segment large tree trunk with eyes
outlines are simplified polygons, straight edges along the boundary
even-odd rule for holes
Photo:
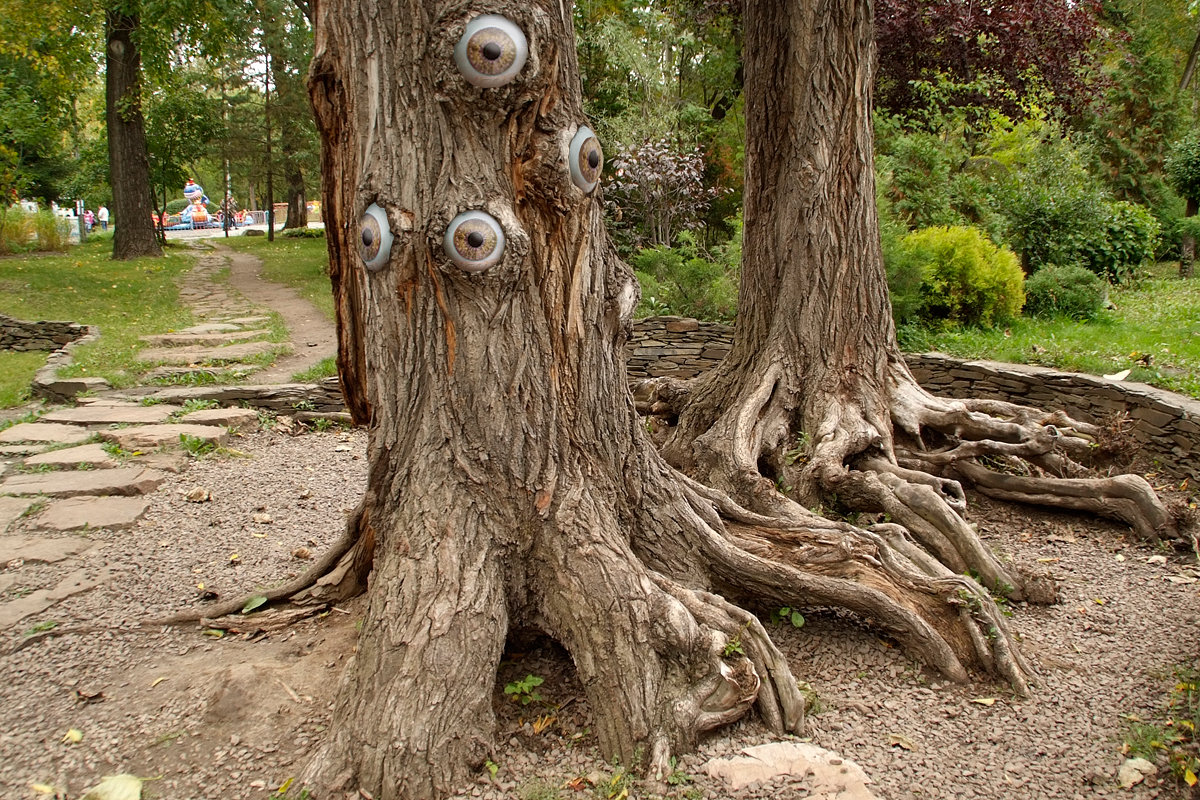
[[[316,52],[310,94],[322,136],[325,220],[339,326],[339,364],[347,406],[369,428],[369,486],[342,544],[317,569],[322,578],[306,592],[326,600],[361,590],[370,576],[366,617],[326,742],[306,774],[319,796],[361,789],[376,799],[440,797],[484,764],[495,725],[491,709],[495,674],[508,630],[533,626],[569,651],[593,710],[600,748],[628,765],[641,753],[651,774],[665,771],[671,754],[692,747],[704,731],[737,719],[752,708],[780,733],[801,730],[805,703],[787,663],[755,617],[739,606],[843,606],[895,637],[915,656],[958,681],[973,668],[992,670],[1024,692],[1026,669],[996,604],[972,579],[955,573],[923,550],[897,525],[866,532],[778,499],[758,482],[748,493],[738,474],[699,470],[714,489],[670,468],[648,441],[627,388],[622,350],[637,292],[631,271],[615,257],[590,188],[592,144],[572,145],[583,122],[569,3],[496,1],[486,12],[506,16],[529,41],[523,67],[504,24],[470,19],[483,11],[452,2],[329,0],[315,8]],[[768,212],[788,247],[763,244],[778,259],[836,254],[809,268],[830,271],[806,286],[839,310],[829,342],[800,332],[819,316],[797,316],[791,334],[820,348],[826,368],[797,372],[836,394],[802,408],[826,415],[840,403],[860,415],[843,414],[848,430],[884,427],[889,388],[904,377],[886,318],[882,286],[853,279],[863,264],[879,266],[870,191],[870,131],[864,131],[869,71],[860,60],[870,42],[866,0],[773,8],[773,20],[799,19],[777,48],[752,53],[772,41],[760,17],[747,47],[760,115],[777,113],[797,128],[767,128],[777,148],[785,140],[818,144],[778,190],[759,189],[755,224],[769,229]],[[742,420],[774,419],[780,386],[799,394],[801,378],[781,375],[803,363],[777,348],[761,362],[763,375]],[[513,67],[508,83],[479,89],[458,69],[454,47],[466,30],[465,60],[472,80]],[[773,68],[787,74],[794,96],[777,108],[762,106]],[[784,308],[749,321],[746,331],[778,330]]]

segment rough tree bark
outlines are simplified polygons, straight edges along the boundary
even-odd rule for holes
[[[138,16],[109,8],[106,12],[106,111],[110,180],[113,196],[112,212],[114,223],[113,258],[121,260],[149,256],[162,256],[162,251],[154,230],[152,197],[141,100],[141,69],[140,52],[134,36],[139,24]]]
[[[670,468],[650,445],[626,387],[622,348],[638,293],[632,274],[615,256],[602,224],[598,199],[571,182],[568,148],[583,120],[569,4],[499,0],[485,9],[454,2],[331,0],[314,8],[316,44],[309,89],[322,138],[323,198],[339,329],[339,367],[348,406],[369,428],[369,486],[341,544],[301,583],[324,600],[360,590],[370,574],[367,614],[356,653],[339,691],[329,736],[306,778],[324,792],[360,788],[377,798],[435,797],[448,792],[486,759],[494,724],[491,703],[497,664],[510,626],[536,626],[569,651],[590,702],[602,751],[629,763],[641,752],[651,773],[666,771],[670,754],[693,746],[699,734],[756,709],[776,731],[801,729],[805,703],[789,667],[755,617],[735,604],[841,606],[870,619],[930,665],[961,681],[969,668],[992,668],[1024,692],[1026,670],[995,604],[975,582],[939,566],[894,527],[871,533],[809,514],[794,517],[757,514]],[[469,20],[481,13],[503,14],[528,37],[529,61],[508,85],[479,89],[464,81],[451,55]],[[461,270],[443,251],[443,236],[455,216],[471,209],[492,215],[507,240],[502,260],[480,273]],[[373,204],[384,210],[386,226],[363,216]],[[382,226],[395,238],[378,257]],[[296,584],[271,596],[295,596]]]
[[[1134,476],[1088,480],[1073,459],[1085,459],[1100,431],[1066,416],[995,402],[942,400],[922,391],[908,370],[896,342],[880,249],[874,187],[871,111],[874,53],[872,5],[868,0],[763,0],[745,5],[747,123],[744,250],[739,311],[731,352],[717,368],[693,383],[659,379],[646,386],[650,406],[678,420],[663,450],[671,463],[761,514],[802,522],[821,506],[887,514],[951,571],[978,574],[990,589],[1018,598],[1050,600],[1052,588],[999,561],[964,520],[964,480],[1003,498],[1084,509],[1125,520],[1149,539],[1173,535],[1173,523],[1147,483]]]

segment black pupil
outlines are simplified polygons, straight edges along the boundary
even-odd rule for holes
[[[372,229],[368,227],[364,227],[361,233],[363,245],[366,247],[370,247],[374,240],[374,234]]]
[[[597,168],[600,162],[600,155],[594,150],[587,154],[587,162],[592,169]]]
[[[473,231],[466,236],[467,243],[473,248],[477,248],[483,245],[485,238],[483,234],[477,231]]]
[[[502,53],[502,48],[497,42],[489,42],[483,46],[482,51],[481,51],[485,58],[493,61],[499,58]]]

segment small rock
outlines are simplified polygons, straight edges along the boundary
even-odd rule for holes
[[[187,502],[198,503],[208,502],[212,500],[212,495],[210,491],[201,487],[195,487],[186,493],[185,498]]]
[[[311,558],[311,552],[309,548],[305,547],[301,547],[296,549],[291,553],[294,558],[305,560]]]
[[[1157,768],[1154,764],[1143,758],[1133,758],[1125,761],[1119,769],[1118,774],[1119,785],[1124,789],[1130,789],[1135,785],[1143,781],[1146,777],[1157,773]]]
[[[265,512],[256,512],[252,514],[252,522],[259,524],[270,524],[274,521],[271,515]]]

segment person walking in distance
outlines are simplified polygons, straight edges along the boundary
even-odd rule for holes
[[[96,219],[100,226],[102,231],[108,231],[109,212],[106,206],[101,205],[98,210],[96,215]]]

